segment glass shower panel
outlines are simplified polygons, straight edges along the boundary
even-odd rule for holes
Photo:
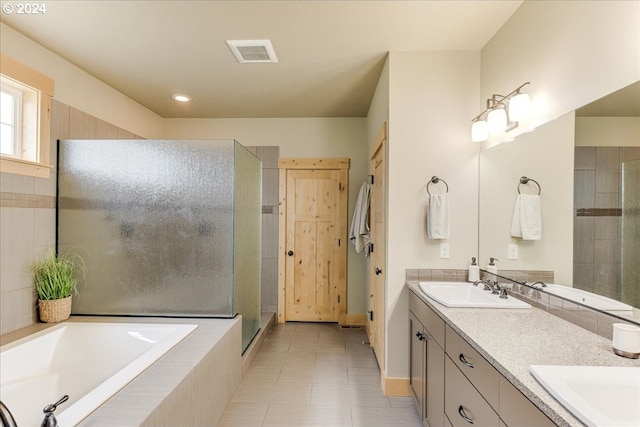
[[[235,143],[235,160],[234,211],[233,215],[234,231],[233,251],[234,255],[234,307],[237,312],[242,313],[243,318],[242,349],[246,349],[260,328],[261,264],[261,212],[262,174],[261,161],[240,144]]]
[[[232,317],[237,313],[233,306],[233,251],[234,141],[71,140],[60,141],[58,217],[58,245],[62,252],[69,250],[82,256],[86,264],[86,279],[79,284],[79,294],[72,304],[74,314],[143,315],[175,315],[193,317]]]
[[[635,160],[622,163],[622,284],[622,301],[636,307],[640,307],[640,263],[637,262],[640,260],[640,160]]]

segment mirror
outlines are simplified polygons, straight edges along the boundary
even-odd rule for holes
[[[636,308],[631,310],[609,312],[640,325],[640,190],[640,81],[520,136],[515,139],[480,152],[479,258],[481,268],[485,268],[490,257],[498,258],[498,272],[523,270],[552,271],[555,284],[565,285],[617,300]],[[527,240],[511,236],[512,223],[518,190],[523,195],[535,195],[538,191],[542,224],[540,240]],[[520,184],[521,177],[529,177],[530,181]],[[518,281],[517,273],[509,273]]]

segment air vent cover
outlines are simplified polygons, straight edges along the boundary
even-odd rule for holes
[[[239,63],[261,63],[270,62],[277,63],[278,60],[270,40],[226,40],[227,43]]]

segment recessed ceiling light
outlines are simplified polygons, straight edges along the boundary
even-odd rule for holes
[[[172,97],[175,101],[182,102],[188,102],[192,100],[192,98],[186,95],[180,94],[173,94]]]

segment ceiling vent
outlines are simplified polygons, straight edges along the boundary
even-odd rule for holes
[[[267,62],[277,63],[278,60],[270,40],[226,40],[227,43],[238,62],[243,63],[269,63]]]

